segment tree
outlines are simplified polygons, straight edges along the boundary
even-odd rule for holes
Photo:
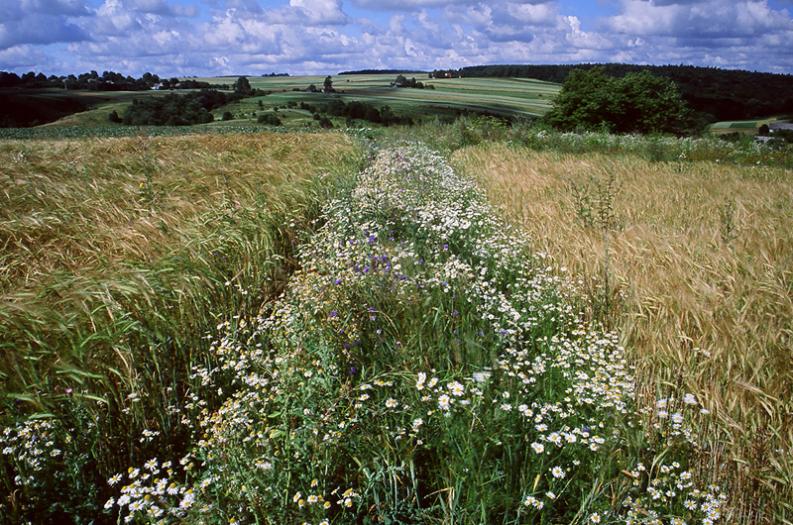
[[[323,85],[323,89],[324,93],[331,93],[335,92],[335,91],[333,87],[332,77],[331,76],[327,76],[324,81]]]
[[[258,116],[257,123],[275,126],[281,126],[282,122],[278,116],[272,113],[265,113]]]
[[[631,73],[620,79],[617,83],[621,100],[620,114],[616,121],[618,131],[624,132],[657,133],[662,132],[680,134],[684,133],[690,118],[690,110],[682,98],[676,85],[672,80],[654,75],[647,71]]]
[[[577,129],[592,130],[606,129],[618,133],[683,133],[691,124],[691,115],[674,82],[666,78],[655,76],[648,72],[630,73],[621,78],[609,77],[603,68],[571,71],[554,103],[554,107],[546,116],[546,121],[561,130],[573,130]]]
[[[250,95],[254,92],[246,76],[240,76],[235,82],[233,86],[236,93],[246,96]]]
[[[575,70],[571,72],[554,102],[553,108],[546,116],[546,120],[556,127],[565,130],[573,130],[577,128],[594,129],[604,125],[608,126],[613,122],[615,114],[618,110],[613,94],[614,80],[609,77],[600,69],[594,69],[589,71]]]
[[[233,115],[230,111],[225,111],[222,116],[222,120],[224,121],[228,121],[233,120],[234,116]]]

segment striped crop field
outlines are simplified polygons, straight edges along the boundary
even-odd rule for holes
[[[542,116],[550,110],[553,99],[561,88],[557,84],[527,79],[429,79],[426,74],[417,74],[416,79],[426,85],[428,89],[398,88],[391,85],[397,75],[346,75],[333,77],[335,93],[331,95],[307,91],[311,84],[321,91],[325,76],[273,77],[248,77],[251,87],[267,91],[267,95],[252,96],[212,109],[214,122],[181,127],[181,132],[208,131],[233,132],[243,126],[256,126],[258,117],[269,114],[277,115],[281,129],[298,130],[318,129],[315,112],[298,106],[303,102],[322,112],[331,101],[340,100],[346,103],[358,101],[380,109],[387,105],[397,117],[417,123],[439,118],[448,119],[462,113],[484,114],[512,119],[532,119]],[[65,138],[87,134],[110,137],[136,134],[143,131],[109,120],[111,111],[122,117],[135,100],[146,100],[171,94],[186,95],[192,90],[157,90],[122,92],[96,92],[48,89],[35,91],[36,100],[67,99],[85,106],[82,110],[27,130],[12,130],[7,136]],[[238,77],[190,78],[219,86],[232,86]],[[350,123],[340,116],[330,116],[335,127],[350,127]],[[373,121],[361,120],[357,125],[371,126]],[[231,119],[223,120],[225,113],[231,113]]]
[[[334,87],[344,101],[356,100],[368,102],[379,106],[389,105],[397,111],[413,114],[432,114],[434,109],[468,110],[510,116],[541,116],[550,109],[552,98],[558,93],[560,86],[552,83],[525,79],[429,79],[426,74],[407,75],[436,89],[416,89],[390,87],[397,75],[346,75],[333,77]],[[272,91],[271,95],[260,98],[266,107],[285,103],[291,100],[311,102],[318,102],[328,99],[323,95],[304,92],[312,84],[321,90],[325,76],[306,76],[301,77],[248,77],[252,87]],[[218,84],[232,84],[237,77],[211,77],[197,80]]]
[[[710,134],[717,135],[733,134],[734,133],[753,136],[757,134],[760,127],[764,125],[768,126],[779,120],[776,118],[769,118],[765,119],[750,120],[736,121],[727,121],[717,122],[709,125],[707,129]]]

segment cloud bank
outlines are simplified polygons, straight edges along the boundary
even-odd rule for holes
[[[213,75],[281,71],[322,74],[361,68],[447,68],[496,63],[626,62],[656,64],[679,63],[793,73],[793,20],[786,0],[612,0],[593,10],[591,2],[580,2],[580,8],[570,1],[514,0],[288,0],[17,0],[0,4],[0,69],[57,73],[111,69],[131,74],[152,71],[162,75]]]

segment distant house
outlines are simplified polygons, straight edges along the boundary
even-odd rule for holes
[[[793,131],[793,122],[783,121],[772,122],[769,126],[769,130],[772,134],[779,131]]]

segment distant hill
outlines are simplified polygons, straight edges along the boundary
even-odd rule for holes
[[[4,91],[0,89],[0,128],[11,127],[30,127],[54,121],[71,114],[89,109],[91,104],[87,100],[74,96],[63,95],[45,90],[40,90],[30,93],[10,90]]]
[[[491,65],[467,67],[456,70],[439,70],[432,73],[436,77],[452,76],[473,77],[508,77],[529,78],[562,83],[572,69],[590,69],[594,67],[603,67],[608,75],[620,77],[632,72],[648,70],[654,74],[670,78],[677,84],[688,104],[708,121],[737,120],[793,113],[793,75],[776,74],[681,65],[649,66],[626,64],[580,64],[576,65]]]
[[[393,75],[402,74],[424,74],[428,73],[427,71],[415,70],[386,69],[385,69],[366,69],[362,70],[350,71],[345,71],[338,74],[339,76],[346,75],[360,75],[367,74],[365,75],[382,74],[395,74]]]

